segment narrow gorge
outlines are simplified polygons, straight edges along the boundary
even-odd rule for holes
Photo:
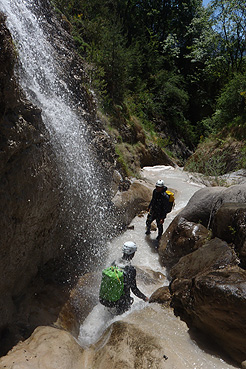
[[[0,283],[0,368],[17,369],[93,369],[115,368],[164,369],[178,368],[199,369],[228,369],[246,367],[245,343],[246,263],[245,255],[246,217],[246,178],[244,172],[226,187],[206,187],[203,180],[197,179],[177,166],[159,147],[145,148],[141,154],[139,178],[125,178],[123,169],[118,161],[113,142],[98,114],[96,96],[88,89],[87,76],[82,59],[77,55],[67,19],[57,17],[49,0],[0,0],[0,110],[1,158],[0,203],[2,208],[0,262],[3,277]],[[129,239],[134,240],[138,246],[135,263],[137,269],[139,285],[150,298],[150,304],[136,299],[130,312],[115,318],[97,301],[102,267],[119,256],[123,242]],[[176,205],[165,221],[165,231],[158,247],[153,227],[151,238],[145,236],[146,210],[157,178],[163,178],[167,186],[175,193]]]

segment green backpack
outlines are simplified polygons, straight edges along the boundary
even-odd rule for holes
[[[100,299],[105,300],[112,302],[114,302],[120,299],[124,292],[124,271],[118,267],[116,266],[110,266],[102,271],[102,277],[100,289],[99,296]]]

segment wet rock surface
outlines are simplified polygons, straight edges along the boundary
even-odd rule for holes
[[[191,280],[198,275],[210,270],[215,270],[224,268],[229,265],[229,266],[238,265],[238,260],[237,256],[232,248],[228,246],[226,242],[221,240],[216,237],[197,250],[181,258],[178,263],[173,266],[170,272],[170,276],[173,280],[178,279],[187,279]]]
[[[107,367],[111,368],[116,367],[133,368],[165,368],[165,360],[163,359],[162,346],[158,338],[156,338],[149,334],[141,330],[141,327],[121,321],[115,323],[109,328],[110,334],[107,345],[103,347],[100,341],[98,344],[99,350],[95,350],[94,364],[98,369]],[[107,331],[105,335],[109,334]]]
[[[2,274],[0,285],[0,307],[1,311],[0,324],[0,342],[2,339],[0,354],[4,353],[9,347],[9,337],[14,338],[18,331],[21,336],[20,329],[15,327],[21,296],[25,295],[24,291],[38,272],[40,266],[58,255],[63,234],[59,231],[62,220],[60,213],[61,195],[59,190],[60,182],[54,159],[54,154],[49,143],[49,136],[43,124],[41,117],[41,111],[27,100],[18,85],[14,75],[15,53],[10,33],[6,28],[4,15],[0,14],[0,44],[1,48],[0,67],[1,100],[0,121],[0,155],[1,159],[0,172],[0,203],[3,213],[0,224],[1,239],[0,262]]]
[[[144,181],[134,180],[130,185],[127,191],[118,191],[112,200],[117,213],[119,214],[120,221],[123,228],[126,227],[137,214],[144,209],[147,209],[152,196],[152,190],[147,187]]]
[[[5,357],[0,360],[0,364],[2,368],[15,369],[18,362],[19,368],[46,369],[51,369],[68,368],[75,369],[93,367],[98,369],[113,368],[124,368],[129,369],[150,367],[154,369],[158,369],[165,368],[165,360],[163,357],[163,348],[158,339],[146,333],[135,325],[120,321],[113,324],[105,333],[102,339],[93,347],[88,350],[83,350],[68,332],[49,327],[38,327],[30,338],[16,347]]]
[[[212,234],[226,241],[235,245],[235,250],[238,254],[240,260],[240,264],[245,270],[246,266],[246,204],[239,202],[232,202],[228,203],[224,203],[216,213],[214,219],[212,229]]]
[[[161,287],[158,289],[150,296],[149,301],[151,303],[156,302],[162,304],[169,305],[169,304],[171,301],[171,294],[168,286],[163,286],[165,287]]]
[[[246,346],[245,339],[246,329],[245,325],[246,289],[246,272],[237,266],[229,266],[223,269],[211,270],[200,274],[193,278],[192,282],[188,279],[175,280],[172,284],[171,291],[173,294],[173,305],[176,311],[190,326],[198,328],[225,350],[233,359],[240,363],[245,359],[245,354]]]
[[[194,251],[200,247],[205,243],[209,236],[209,231],[203,225],[188,221],[184,217],[179,217],[174,219],[174,220],[168,229],[164,234],[162,238],[161,243],[158,250],[161,257],[165,265],[169,267],[176,264],[181,257]]]
[[[13,369],[18,368],[26,369],[30,368],[35,369],[57,369],[62,368],[81,369],[83,366],[83,360],[82,355],[84,351],[74,339],[72,335],[65,331],[51,327],[38,327],[29,339],[21,343],[10,351],[7,356],[0,359],[0,367],[3,368]]]
[[[57,320],[55,324],[58,327],[66,330],[72,334],[73,336],[77,338],[79,334],[79,330],[80,326],[84,320],[92,310],[95,305],[99,302],[98,295],[99,297],[99,288],[101,280],[101,272],[98,271],[94,273],[88,273],[78,279],[78,281],[71,291],[67,300],[60,312]]]

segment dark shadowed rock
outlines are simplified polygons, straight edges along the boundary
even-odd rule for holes
[[[159,147],[158,146],[151,143],[151,144],[142,147],[142,150],[139,152],[140,158],[141,167],[147,166],[158,165],[169,165],[174,167],[175,165],[174,161],[172,161],[168,155]]]
[[[173,300],[172,301],[176,312],[187,322],[189,326],[196,327],[218,343],[233,359],[240,363],[246,359],[246,342],[245,338],[246,332],[246,272],[237,266],[229,266],[223,269],[205,272],[198,275],[191,280],[186,279],[176,280],[172,285]]]
[[[217,187],[201,189],[194,194],[186,206],[173,221],[167,229],[160,241],[159,252],[163,264],[167,266],[172,266],[178,261],[180,257],[186,254],[189,248],[191,252],[203,244],[207,237],[211,237],[210,229],[214,229],[214,236],[217,236],[218,228],[214,223],[216,214],[223,204],[228,203],[241,204],[237,207],[241,209],[235,212],[238,226],[235,227],[228,224],[226,231],[227,238],[229,233],[235,233],[236,228],[238,236],[234,238],[235,246],[237,251],[244,255],[246,247],[244,243],[244,223],[245,225],[243,205],[246,201],[246,185],[238,185],[227,188]],[[199,226],[198,238],[194,237],[192,230],[197,228]],[[225,228],[222,220],[221,223],[221,232],[225,233]],[[235,211],[237,205],[233,205]],[[229,223],[231,220],[227,217]],[[189,221],[193,226],[189,225]],[[244,256],[242,256],[242,264],[243,260]],[[190,226],[190,231],[187,230]],[[184,227],[185,222],[186,226]]]
[[[233,243],[235,245],[235,249],[238,254],[241,261],[241,266],[246,269],[246,204],[238,203],[224,203],[216,213],[214,217],[213,225],[212,230],[214,238],[216,236],[224,240],[229,243]]]
[[[154,292],[150,297],[149,299],[149,303],[158,302],[156,303],[165,304],[169,304],[171,300],[171,296],[170,291],[168,286],[163,286],[165,287],[161,287]]]
[[[200,247],[205,243],[209,236],[209,232],[203,225],[188,221],[184,218],[178,216],[171,224],[163,236],[161,240],[160,245],[158,251],[162,261],[163,265],[170,267],[177,263],[180,258],[185,255],[191,253],[196,250]]]
[[[216,238],[208,242],[197,250],[187,255],[182,257],[179,261],[170,271],[170,276],[172,280],[179,279],[189,279],[191,280],[198,275],[207,271],[220,269],[224,268],[229,265],[232,266],[237,265],[239,261],[234,251],[226,242]]]
[[[13,72],[16,55],[10,34],[5,25],[4,17],[0,14],[0,45],[1,49],[0,66],[0,83],[1,87],[0,98],[1,105],[0,114],[0,205],[3,212],[0,224],[1,239],[0,262],[2,277],[0,283],[0,341],[2,337],[5,343],[0,345],[0,354],[9,348],[5,345],[8,339],[11,324],[15,319],[20,298],[27,286],[38,272],[39,267],[58,255],[63,237],[60,227],[62,221],[60,210],[61,196],[59,188],[60,182],[54,159],[54,155],[49,142],[49,137],[41,118],[41,111],[27,100],[16,82]]]

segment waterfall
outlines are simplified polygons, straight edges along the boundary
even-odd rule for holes
[[[104,175],[93,150],[90,145],[90,136],[87,125],[82,116],[86,113],[83,108],[83,101],[79,102],[73,99],[73,93],[70,89],[66,78],[62,78],[62,71],[57,51],[44,28],[47,23],[44,14],[40,14],[41,1],[23,0],[0,0],[1,9],[7,17],[6,23],[11,33],[18,55],[18,65],[17,72],[20,83],[28,99],[41,109],[43,120],[50,135],[51,143],[55,152],[58,169],[61,177],[64,202],[62,207],[67,219],[67,229],[79,255],[81,247],[89,247],[97,258],[102,246],[106,243],[109,224],[106,219],[109,191],[106,184]]]

